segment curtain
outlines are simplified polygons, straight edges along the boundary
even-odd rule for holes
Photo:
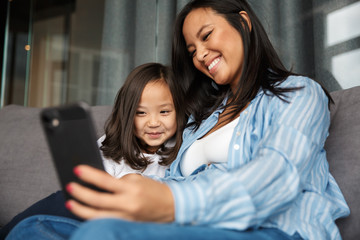
[[[177,12],[185,5],[188,0],[179,0],[175,1],[163,0],[106,0],[105,5],[105,12],[102,42],[98,88],[96,104],[99,105],[112,103],[118,90],[124,82],[127,76],[134,67],[147,62],[158,62],[169,65],[171,56],[171,40],[173,23]]]
[[[333,31],[345,36],[349,35],[357,29],[356,22],[360,21],[360,17],[351,16],[353,11],[358,16],[360,1],[356,0],[332,0],[328,1],[320,0],[309,0],[305,1],[301,0],[248,0],[259,17],[268,33],[270,39],[280,56],[285,66],[297,73],[309,76],[323,85],[327,90],[332,91],[360,85],[358,65],[360,64],[360,55],[359,53],[360,41],[359,35],[330,46],[327,43],[329,36],[329,31]],[[341,19],[345,23],[335,24],[331,24],[329,19],[342,13]],[[340,31],[344,29],[348,29],[345,31]]]
[[[99,77],[96,104],[107,104],[112,103],[116,93],[123,83],[126,77],[134,67],[146,62],[159,62],[165,64],[170,64],[172,26],[177,13],[189,0],[145,0],[106,0]],[[326,42],[327,32],[327,18],[331,13],[360,1],[352,0],[341,1],[337,0],[326,1],[320,0],[310,0],[306,1],[300,0],[248,0],[260,19],[285,66],[297,73],[309,76],[318,81],[330,91],[344,88],[335,77],[333,59],[340,54],[358,49],[360,41],[358,37],[350,41],[346,41],[332,46],[327,46]],[[341,72],[341,65],[336,76],[342,76],[346,80],[346,72]],[[355,84],[360,85],[358,80],[354,79]],[[353,70],[359,62],[354,62]]]
[[[35,107],[42,107],[67,103],[82,100],[92,105],[112,104],[116,94],[133,68],[145,62],[158,62],[170,65],[172,27],[177,13],[189,0],[58,0],[54,1],[42,0],[21,1],[10,1],[5,15],[9,21],[1,22],[9,28],[5,38],[9,44],[3,46],[5,56],[2,69],[0,105],[15,103]],[[360,73],[360,29],[357,25],[360,21],[360,0],[248,0],[260,19],[285,66],[300,74],[309,76],[320,82],[330,91],[349,88],[360,85],[359,77]],[[25,36],[20,38],[11,36]]]

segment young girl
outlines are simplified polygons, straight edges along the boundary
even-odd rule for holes
[[[129,75],[123,86],[119,91],[117,95],[112,113],[106,124],[105,133],[98,141],[104,157],[104,164],[106,171],[116,178],[119,178],[129,173],[141,173],[145,175],[152,175],[163,176],[167,167],[176,157],[179,148],[181,144],[181,131],[183,127],[185,118],[184,111],[181,106],[183,94],[177,89],[174,83],[172,73],[170,69],[158,63],[148,63],[135,68]]]
[[[154,175],[163,177],[168,166],[175,158],[181,144],[181,131],[185,122],[185,117],[182,105],[182,94],[176,87],[171,69],[158,63],[148,63],[136,67],[128,76],[124,84],[118,92],[111,115],[105,125],[105,134],[99,138],[98,143],[103,157],[103,161],[106,172],[115,177],[120,178],[125,175],[131,173],[137,173],[145,175]],[[4,239],[7,234],[18,222],[27,217],[38,214],[43,214],[61,216],[82,220],[71,214],[65,207],[63,195],[61,191],[59,191],[36,203],[18,215],[10,222],[0,230],[0,239]]]

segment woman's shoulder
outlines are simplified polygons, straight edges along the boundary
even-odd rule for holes
[[[261,96],[263,96],[262,100],[267,102],[266,106],[273,106],[274,109],[281,109],[289,107],[289,103],[301,102],[303,104],[310,104],[327,106],[328,102],[328,98],[325,92],[319,83],[314,80],[310,78],[305,76],[291,75],[275,87],[281,90],[281,94],[277,95],[270,93],[266,93]]]
[[[278,85],[279,88],[286,89],[295,89],[292,91],[290,91],[285,95],[289,97],[296,96],[300,96],[298,95],[304,96],[304,95],[323,98],[327,99],[325,92],[321,85],[317,82],[309,77],[296,75],[292,75],[288,77],[282,82],[282,83]]]
[[[290,75],[282,82],[279,85],[280,88],[295,88],[320,87],[319,83],[318,83],[314,80],[306,76],[296,75]]]

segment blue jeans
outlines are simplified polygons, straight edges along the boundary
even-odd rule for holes
[[[184,239],[188,240],[195,239],[220,240],[218,239],[239,240],[251,240],[255,239],[262,240],[290,240],[301,239],[298,234],[290,236],[277,229],[262,228],[254,230],[242,231],[236,231],[197,226],[185,226],[174,224],[143,223],[137,222],[130,222],[113,218],[92,220],[82,223],[79,221],[62,217],[40,215],[28,218],[17,225],[9,234],[7,240],[30,239],[42,240],[49,239],[58,240],[66,239],[79,240],[83,239],[90,240],[114,240],[127,239],[136,240],[145,239],[150,240],[155,239],[159,240],[164,239]]]
[[[43,214],[41,215],[52,215],[65,217],[80,220],[80,219],[70,212],[65,206],[65,201],[64,196],[62,191],[58,191],[35,203],[31,206],[22,212],[17,215],[8,223],[0,229],[0,240],[4,239],[11,230],[17,224],[21,221],[31,216]]]

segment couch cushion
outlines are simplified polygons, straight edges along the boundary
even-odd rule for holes
[[[0,196],[0,226],[4,225],[14,216],[35,202],[43,198],[53,192],[59,189],[59,185],[47,145],[40,123],[39,117],[40,109],[13,105],[9,105],[0,110],[0,184],[1,193]],[[103,125],[111,110],[111,106],[99,106],[91,108],[98,137],[103,133]]]
[[[351,213],[349,217],[337,221],[339,227],[342,235],[343,239],[360,239],[360,189],[358,185],[360,182],[360,87],[355,87],[350,89],[333,92],[331,94],[336,104],[331,106],[331,117],[330,134],[326,142],[325,147],[329,163],[330,171],[336,180],[340,187],[350,208]]]

